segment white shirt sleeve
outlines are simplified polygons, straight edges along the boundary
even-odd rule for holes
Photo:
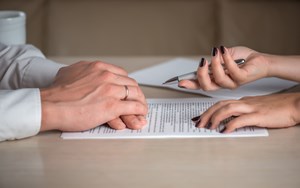
[[[39,88],[47,87],[52,83],[59,69],[66,65],[58,64],[45,58],[43,54],[36,48],[30,45],[26,45],[6,46],[0,43],[0,141],[18,139],[35,135],[39,132],[41,124],[41,105],[40,92]]]

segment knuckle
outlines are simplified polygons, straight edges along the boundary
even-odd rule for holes
[[[237,106],[234,104],[230,103],[224,106],[224,110],[228,110],[227,111],[235,108]]]
[[[101,76],[103,80],[111,80],[117,77],[116,76],[114,73],[113,73],[109,71],[106,70],[102,72]]]
[[[105,66],[106,65],[102,62],[98,61],[95,61],[91,63],[91,67],[95,70],[100,70],[104,68]]]

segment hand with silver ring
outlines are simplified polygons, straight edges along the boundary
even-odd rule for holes
[[[129,77],[126,71],[119,67],[102,62],[87,62],[83,61],[60,69],[51,87],[41,89],[42,111],[42,120],[41,131],[57,129],[63,131],[80,131],[87,130],[106,123],[112,128],[120,130],[125,128],[134,129],[141,129],[147,122],[145,117],[148,111],[147,102],[143,93],[137,82],[133,79]],[[69,116],[62,116],[63,112],[68,112]],[[125,96],[124,94],[125,87]]]

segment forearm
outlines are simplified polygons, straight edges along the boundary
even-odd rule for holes
[[[35,135],[37,134],[40,128],[41,118],[41,111],[40,94],[38,89],[21,89],[17,90],[0,90],[0,141],[9,140],[19,139]]]
[[[59,69],[65,65],[55,63],[45,58],[41,51],[34,47],[30,45],[26,45],[6,46],[0,43],[0,89],[8,89],[31,88],[37,88],[46,87],[51,84]]]
[[[275,55],[263,54],[263,55],[265,59],[268,63],[268,77],[276,77],[289,80],[300,82],[300,56],[283,56]]]

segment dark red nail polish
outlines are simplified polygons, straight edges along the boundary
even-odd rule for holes
[[[205,128],[208,129],[210,129],[212,125],[212,123],[210,121],[206,126]]]
[[[224,127],[221,131],[220,129],[220,133],[224,133],[226,129],[226,127]]]
[[[202,58],[201,59],[201,60],[199,64],[199,67],[203,67],[204,63],[204,60],[206,59]]]
[[[220,46],[221,52],[223,55],[225,52],[225,47],[224,46]]]
[[[200,119],[196,122],[195,127],[198,127],[201,121],[201,119]]]
[[[191,120],[194,122],[198,122],[201,116],[195,116],[197,117],[193,117]]]
[[[215,56],[217,53],[217,48],[215,47],[213,47],[212,52],[212,56]]]

